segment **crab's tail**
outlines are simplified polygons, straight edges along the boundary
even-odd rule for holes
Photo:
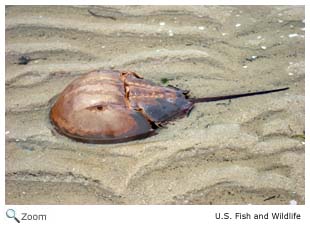
[[[220,96],[212,97],[194,98],[190,98],[189,100],[194,103],[209,102],[228,99],[233,99],[242,97],[258,95],[270,93],[282,91],[289,89],[289,87],[285,87],[285,88],[276,89],[272,90],[261,91],[248,93],[238,94],[230,95]]]

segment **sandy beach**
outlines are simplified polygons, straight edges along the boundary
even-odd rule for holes
[[[299,6],[42,6],[6,6],[6,35],[5,116],[6,204],[213,204],[305,204],[304,156],[305,148],[305,72],[304,8]],[[157,135],[145,139],[119,144],[99,145],[76,142],[54,132],[48,117],[52,100],[73,80],[79,76],[95,69],[114,69],[134,71],[163,86],[170,85],[191,91],[191,97],[215,96],[286,87],[291,88],[283,92],[223,101],[197,104],[188,117],[171,122],[164,128],[159,129]]]

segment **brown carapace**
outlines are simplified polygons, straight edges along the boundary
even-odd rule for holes
[[[216,97],[196,98],[188,98],[189,91],[182,90],[171,86],[166,87],[160,86],[148,80],[144,79],[136,73],[128,71],[107,71],[99,70],[91,72],[76,79],[68,85],[58,97],[56,101],[53,105],[50,112],[50,119],[55,128],[59,133],[75,140],[90,143],[118,143],[147,137],[153,135],[158,127],[172,120],[188,115],[195,103],[237,98],[242,97],[281,91],[288,89],[286,88],[250,93],[232,95]]]

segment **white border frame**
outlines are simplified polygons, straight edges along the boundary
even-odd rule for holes
[[[1,146],[1,152],[0,199],[2,206],[0,212],[0,227],[13,227],[21,226],[10,219],[6,219],[5,213],[8,208],[14,208],[19,212],[26,211],[30,213],[45,213],[49,216],[46,222],[24,222],[23,226],[32,227],[36,225],[50,227],[57,225],[65,227],[102,225],[106,227],[126,227],[130,226],[137,227],[211,227],[215,225],[226,226],[238,225],[238,227],[259,226],[270,227],[276,225],[283,227],[291,227],[296,224],[299,227],[304,227],[310,221],[309,200],[309,171],[309,150],[307,146],[310,138],[306,135],[305,172],[306,177],[305,186],[306,192],[305,205],[293,206],[289,205],[279,206],[256,206],[252,205],[236,206],[136,206],[133,205],[129,206],[83,206],[79,205],[75,206],[23,206],[5,205],[5,107],[5,43],[5,5],[63,5],[64,1],[57,0],[44,2],[36,0],[28,1],[5,1],[1,8],[2,23],[1,49],[2,58],[0,83],[2,96],[1,97],[1,133],[2,137]],[[176,5],[180,4],[183,5],[254,5],[245,0],[231,1],[225,0],[221,1],[217,0],[213,0],[169,1],[127,1],[122,0],[114,1],[78,1],[65,1],[66,5],[101,5]],[[249,213],[296,212],[301,214],[302,220],[215,220],[215,212],[227,212],[231,213],[240,212]],[[291,5],[306,5],[305,10],[306,15],[305,22],[305,40],[309,41],[309,16],[310,8],[306,0],[279,0],[269,1],[264,0],[252,2],[256,5]],[[309,61],[309,48],[306,41],[306,51],[305,62]],[[308,134],[309,126],[309,120],[306,118],[305,123],[306,134]],[[309,115],[309,104],[306,98],[306,117]],[[306,63],[305,75],[309,75],[309,68]],[[306,76],[305,88],[309,88],[309,81]],[[306,89],[306,97],[310,96],[309,91]]]

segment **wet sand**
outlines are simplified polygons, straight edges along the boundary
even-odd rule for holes
[[[15,6],[6,8],[6,150],[6,204],[291,204],[304,204],[304,137],[304,103],[304,7],[274,6],[245,7],[239,6],[150,6],[120,6],[80,7],[58,6],[46,7]],[[121,69],[134,71],[162,85],[171,85],[190,90],[192,97],[212,96],[285,87],[290,86],[289,90],[272,94],[196,105],[188,118],[179,119],[159,130],[157,135],[146,139],[113,145],[95,145],[76,142],[54,133],[48,119],[50,100],[63,90],[66,85],[81,74],[98,68],[103,69]]]

